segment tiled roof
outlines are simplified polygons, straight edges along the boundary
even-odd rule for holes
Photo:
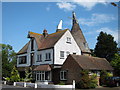
[[[86,52],[90,53],[91,52],[89,48],[89,46],[85,46],[86,43],[87,45],[87,41],[86,41],[81,29],[80,28],[79,24],[78,23],[74,23],[76,24],[73,24],[71,31],[72,34],[74,38],[82,52]]]
[[[109,62],[104,58],[100,58],[91,56],[79,55],[69,55],[72,59],[73,57],[73,61],[74,59],[82,69],[95,70],[113,70],[113,69]]]
[[[27,52],[28,47],[30,43],[30,41],[17,53],[18,54],[22,54]]]
[[[49,33],[47,37],[43,37],[45,36],[42,34],[35,33],[33,32],[29,32],[28,37],[30,38],[34,38],[37,44],[38,48],[38,50],[40,50],[54,47],[54,46],[56,43],[63,35],[68,29],[64,29],[66,30],[62,30],[55,33],[50,34]],[[27,50],[29,43],[31,42],[29,41],[30,42],[26,44],[17,54],[25,53]]]
[[[41,65],[37,66],[34,70],[35,71],[51,71],[51,67],[48,65]]]

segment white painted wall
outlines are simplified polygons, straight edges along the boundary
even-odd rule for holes
[[[67,56],[66,52],[69,51],[70,53],[71,54],[76,53],[77,55],[81,55],[81,51],[78,46],[74,39],[69,30],[68,29],[56,44],[55,44],[54,48],[54,52],[55,54],[54,55],[55,59],[54,64],[63,64],[67,57]],[[65,58],[64,59],[60,59],[60,51],[64,51],[65,53],[64,54]],[[68,37],[72,38],[71,39],[71,44],[67,43],[66,44],[67,38]]]
[[[78,46],[74,39],[69,30],[68,29],[56,44],[55,43],[54,50],[54,56],[53,53],[53,49],[49,49],[37,51],[38,49],[38,47],[36,43],[36,40],[34,40],[34,51],[31,51],[31,41],[28,47],[27,53],[25,54],[18,55],[17,62],[17,67],[21,67],[30,66],[31,60],[31,53],[34,53],[34,60],[33,65],[48,64],[53,64],[53,57],[54,59],[54,64],[63,64],[67,57],[66,51],[67,53],[69,50],[70,54],[76,53],[77,55],[81,55],[81,51]],[[25,64],[19,64],[19,58],[20,56],[24,56],[26,55],[27,57],[27,63]],[[45,57],[46,53],[51,53],[51,61],[45,61]],[[42,54],[42,62],[36,62],[37,60],[37,55],[40,55],[38,54]],[[60,51],[64,51],[65,52],[64,55],[65,56],[64,59],[60,59]],[[67,38],[68,37],[72,38],[71,39],[71,44],[67,43],[66,44]]]
[[[37,51],[35,57],[35,61],[34,65],[47,64],[53,64],[53,49],[47,49],[45,50]],[[51,53],[51,61],[45,61],[46,57],[46,53]],[[40,54],[42,55],[42,62],[37,62],[37,55],[41,55]]]

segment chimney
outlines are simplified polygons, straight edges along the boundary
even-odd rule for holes
[[[43,33],[44,37],[47,37],[48,35],[46,28],[45,30],[44,28]]]

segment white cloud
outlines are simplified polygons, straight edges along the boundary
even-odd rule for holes
[[[107,27],[103,27],[105,28],[102,28],[96,31],[98,33],[100,33],[102,31],[108,33],[106,34],[111,34],[113,36],[115,41],[118,41],[118,30],[113,30]]]
[[[88,10],[91,10],[96,4],[100,3],[106,5],[106,1],[108,0],[83,0],[85,1],[81,0],[74,0],[72,1],[78,5],[82,6]]]
[[[69,11],[74,10],[76,7],[77,6],[71,3],[65,2],[58,2],[57,4],[60,9],[64,9],[66,12],[66,10]]]
[[[91,26],[100,24],[109,22],[116,19],[115,18],[115,17],[111,15],[105,14],[98,14],[94,13],[94,15],[93,13],[91,18],[87,18],[86,20],[86,18],[82,18],[78,19],[79,23],[81,23],[83,25]]]
[[[110,1],[106,0],[83,0],[85,1],[81,0],[74,0],[66,1],[66,2],[62,0],[62,2],[58,2],[57,4],[60,9],[69,10],[67,11],[74,10],[78,4],[78,6],[81,6],[83,7],[87,10],[92,10],[93,7],[98,4],[104,4],[105,5]]]

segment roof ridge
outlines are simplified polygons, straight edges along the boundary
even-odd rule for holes
[[[43,35],[38,33],[33,32],[29,32],[30,34],[41,35]]]
[[[70,29],[64,29],[66,30],[62,30],[54,33],[48,34],[51,35],[56,34],[61,32],[69,30]]]

